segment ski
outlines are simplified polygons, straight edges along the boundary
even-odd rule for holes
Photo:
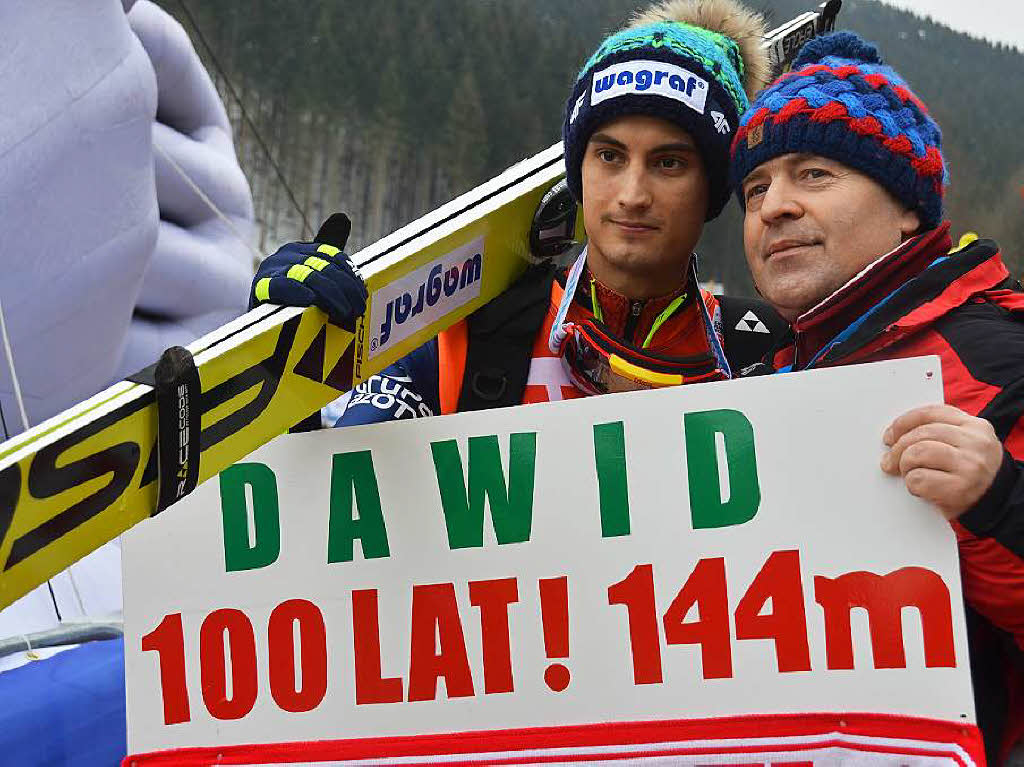
[[[564,174],[560,142],[353,255],[370,293],[367,310],[352,334],[333,326],[317,308],[261,306],[189,345],[202,386],[196,404],[201,414],[198,481],[205,481],[501,293],[525,268],[530,261],[526,228],[542,197]],[[0,607],[4,606],[151,514],[157,507],[157,412],[154,386],[123,380],[79,405],[0,445]]]
[[[353,255],[369,291],[368,308],[351,333],[329,323],[319,309],[263,305],[188,345],[199,380],[196,397],[182,402],[183,411],[198,410],[198,457],[186,430],[181,436],[182,462],[201,484],[500,294],[538,257],[550,257],[582,237],[582,222],[564,187],[553,189],[565,173],[561,141]],[[46,580],[157,511],[159,487],[156,392],[153,385],[128,380],[117,384],[0,445],[0,609]],[[774,66],[780,70],[793,60],[800,43],[833,27],[840,0],[833,0],[771,32],[765,41]]]
[[[771,30],[767,33],[764,47],[768,49],[773,78],[786,71],[795,59],[801,47],[810,39],[834,30],[836,19],[842,5],[842,0],[828,0],[820,5],[817,10],[806,12]]]

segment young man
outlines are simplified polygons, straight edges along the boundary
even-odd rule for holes
[[[882,62],[875,48],[848,32],[812,40],[803,48],[791,71],[763,90],[743,117],[733,145],[732,179],[745,211],[744,234],[746,258],[759,291],[792,325],[792,336],[769,363],[747,372],[787,371],[925,355],[940,356],[946,404],[919,408],[897,418],[884,434],[883,471],[901,477],[909,492],[934,504],[951,522],[958,538],[972,644],[972,664],[979,721],[992,762],[1024,734],[1020,649],[1024,648],[1024,371],[1024,293],[1007,272],[994,241],[980,240],[952,253],[948,223],[942,223],[942,199],[946,175],[939,128],[906,83]]]
[[[329,420],[344,425],[582,396],[626,389],[729,378],[732,370],[759,359],[770,343],[770,331],[785,325],[760,302],[718,299],[698,288],[693,251],[706,221],[717,217],[728,199],[728,146],[749,97],[764,83],[767,66],[762,19],[732,0],[670,0],[639,15],[626,28],[608,37],[582,68],[567,103],[563,127],[568,188],[582,205],[588,245],[571,269],[557,274],[553,268],[534,269],[502,296],[356,389],[341,416]],[[272,289],[306,253],[290,245],[264,262],[254,284],[254,298],[290,302]],[[756,318],[745,325],[739,322],[752,309]]]

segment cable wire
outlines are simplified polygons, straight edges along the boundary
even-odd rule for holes
[[[226,86],[239,107],[243,118],[249,126],[288,195],[292,203],[302,219],[304,228],[302,234],[304,238],[313,234],[313,230],[305,212],[299,204],[282,171],[275,161],[267,145],[260,134],[254,122],[249,115],[241,99],[213,51],[212,46],[208,43],[192,13],[184,0],[178,0],[183,12],[195,31],[197,37],[205,49],[210,60],[224,81]]]
[[[52,584],[52,580],[47,580],[47,585],[49,592],[57,617],[58,622],[62,622],[63,618],[61,613],[59,607]],[[79,597],[79,601],[81,604],[81,600]]]
[[[153,143],[154,148],[177,172],[187,184],[218,218],[222,220],[239,241],[251,252],[258,264],[263,258],[263,254],[250,242],[244,236],[226,214],[221,211],[213,201],[188,174],[186,170],[159,144]]]
[[[30,427],[14,363],[12,347],[9,339],[2,302],[0,300],[0,335],[2,338],[6,360],[10,371],[13,391],[20,413],[24,430],[28,431]],[[6,423],[3,424],[6,432]]]

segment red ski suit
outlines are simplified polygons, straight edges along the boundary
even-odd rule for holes
[[[951,255],[948,223],[906,242],[793,323],[792,341],[773,356],[776,370],[799,370],[928,355],[941,357],[945,402],[991,422],[1005,449],[1003,463],[989,491],[953,524],[958,539],[964,592],[971,613],[972,664],[979,721],[988,743],[1000,742],[1003,753],[1024,735],[1024,577],[1024,354],[1024,294],[1005,268],[995,243],[982,239]]]

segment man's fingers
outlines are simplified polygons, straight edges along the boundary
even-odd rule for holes
[[[274,263],[284,266],[281,259],[285,259],[291,266],[295,263],[301,263],[304,257],[317,255],[318,243],[294,242],[283,246],[269,258],[275,258]]]
[[[884,443],[892,447],[882,456],[881,469],[892,475],[902,475],[906,487],[912,494],[928,501],[940,509],[948,519],[954,519],[975,504],[991,485],[1002,461],[1003,448],[991,424],[984,419],[971,416],[957,408],[946,405],[931,405],[909,411],[895,420],[883,435]]]
[[[309,306],[313,304],[315,299],[314,293],[307,287],[296,280],[285,277],[274,277],[268,282],[269,294],[268,303],[290,306]]]
[[[344,291],[356,308],[362,304],[365,311],[365,303],[368,296],[368,291],[361,275],[357,272],[349,261],[345,260],[340,262],[333,258],[328,266],[323,270],[323,275],[333,280],[342,283]]]
[[[947,472],[929,468],[914,468],[904,478],[904,483],[911,494],[936,506],[948,517],[955,517],[956,513],[951,513],[949,499],[955,498],[963,492],[962,483],[956,475]]]
[[[883,441],[887,446],[892,446],[905,434],[921,425],[928,423],[943,423],[953,425],[963,425],[973,418],[958,408],[943,404],[934,404],[920,407],[909,411],[896,418],[885,431],[883,435]]]
[[[883,457],[883,469],[891,473],[896,473],[895,468],[899,466],[904,452],[913,445],[925,441],[931,441],[944,443],[957,447],[963,447],[970,443],[971,433],[962,427],[944,423],[929,422],[916,427],[902,435]]]
[[[905,477],[914,470],[921,468],[930,469],[951,473],[958,472],[961,457],[957,448],[946,443],[928,440],[916,442],[903,451],[897,464],[899,473]]]
[[[346,292],[345,288],[335,280],[315,270],[305,280],[315,294],[314,303],[326,313],[332,321],[348,330],[353,330],[355,318],[365,310],[365,301],[358,303],[354,300],[354,296]]]

